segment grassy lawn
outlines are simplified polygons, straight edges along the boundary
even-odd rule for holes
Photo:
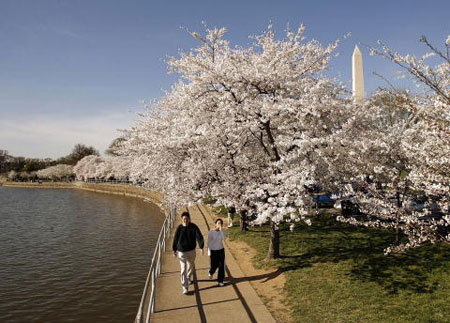
[[[383,249],[395,239],[391,232],[356,227],[338,223],[330,216],[321,216],[319,220],[314,221],[312,226],[298,225],[294,232],[290,232],[286,224],[282,225],[280,235],[281,241],[280,250],[282,258],[268,262],[264,260],[267,252],[269,237],[269,226],[251,228],[251,231],[244,233],[235,228],[229,229],[228,234],[231,240],[238,239],[244,241],[256,250],[257,254],[253,260],[256,267],[267,266],[280,268],[286,276],[285,292],[288,305],[296,322],[450,322],[450,246],[441,244],[423,246],[403,254],[384,256]]]

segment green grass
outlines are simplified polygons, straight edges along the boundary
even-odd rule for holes
[[[217,206],[213,209],[215,213],[215,214],[220,217],[225,218],[228,216],[228,209],[224,206]]]
[[[286,224],[280,227],[280,250],[282,257],[276,260],[265,261],[269,240],[269,226],[254,228],[244,234],[237,228],[230,229],[228,234],[231,239],[243,240],[258,252],[253,260],[256,267],[267,266],[279,268],[286,275],[285,293],[287,305],[292,309],[292,313],[296,322],[450,322],[450,247],[444,244],[428,245],[400,254],[384,256],[383,251],[395,238],[394,234],[386,231],[355,227],[336,222],[331,216],[323,216],[318,220],[314,221],[312,226],[298,225],[294,232],[290,232]]]
[[[222,205],[216,206],[213,205],[216,203],[216,200],[209,196],[204,196],[203,199],[203,203],[207,205],[211,205],[213,208],[214,213],[218,216],[222,218],[226,218],[228,215],[228,208]]]

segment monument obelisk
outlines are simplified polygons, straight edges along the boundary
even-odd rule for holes
[[[355,47],[352,57],[352,90],[354,101],[357,103],[362,103],[364,100],[364,81],[363,70],[362,55],[357,45]]]

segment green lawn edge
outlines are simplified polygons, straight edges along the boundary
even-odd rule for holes
[[[269,241],[269,226],[251,227],[249,232],[242,232],[237,228],[229,228],[228,235],[230,239],[243,241],[256,250],[256,254],[252,260],[255,267],[265,267],[278,268],[286,276],[286,282],[283,290],[287,305],[291,310],[295,322],[450,322],[450,246],[442,243],[425,245],[402,254],[384,255],[382,250],[395,240],[395,234],[384,230],[357,227],[337,222],[331,215],[322,215],[313,222],[312,226],[297,223],[294,232],[289,232],[289,223],[282,224],[280,228],[281,242],[280,246],[281,258],[269,261],[265,260]]]

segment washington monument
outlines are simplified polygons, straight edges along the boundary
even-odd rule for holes
[[[352,57],[352,90],[354,101],[357,103],[362,103],[364,100],[364,79],[363,72],[362,55],[357,45],[355,47]]]

